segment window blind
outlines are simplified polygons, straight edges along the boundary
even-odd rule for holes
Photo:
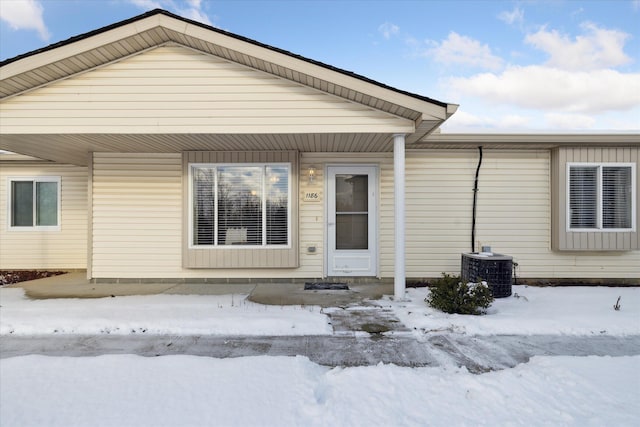
[[[598,202],[597,204],[598,188],[597,178],[598,176],[598,168],[586,166],[572,166],[570,169],[569,186],[570,200],[569,198],[570,216],[570,224],[571,228],[595,228],[598,226],[597,222]]]
[[[215,170],[211,168],[199,167],[193,169],[193,244],[198,245],[214,245],[214,218],[215,200],[214,196],[215,184],[214,178]]]
[[[241,245],[256,246],[289,244],[289,205],[290,166],[274,164],[240,165],[213,165],[192,166],[192,197],[193,245]]]
[[[569,169],[569,214],[570,228],[579,229],[628,229],[633,228],[633,174],[631,166],[599,165],[572,165]]]
[[[602,228],[621,228],[619,229],[631,228],[632,204],[632,198],[631,167],[614,167],[606,166],[602,168]]]

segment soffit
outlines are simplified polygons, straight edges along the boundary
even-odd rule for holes
[[[344,133],[338,134],[325,133],[321,134],[226,134],[222,135],[206,134],[60,134],[0,135],[0,149],[62,163],[86,166],[91,152],[100,152],[173,153],[185,151],[235,151],[272,150],[276,151],[295,150],[302,152],[389,152],[393,150],[392,136],[388,134],[370,133]]]

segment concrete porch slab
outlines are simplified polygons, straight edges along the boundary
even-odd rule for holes
[[[393,294],[393,284],[375,283],[361,283],[349,284],[349,290],[304,290],[304,283],[230,283],[226,284],[214,283],[91,283],[86,277],[86,272],[78,271],[61,275],[14,284],[7,286],[24,288],[27,297],[35,299],[64,298],[100,298],[116,296],[167,294],[198,295],[221,295],[240,294],[249,295],[248,299],[253,302],[270,305],[315,305],[325,307],[344,307],[355,304],[360,304],[364,301],[380,299],[384,295]]]

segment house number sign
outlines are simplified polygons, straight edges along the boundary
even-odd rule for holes
[[[308,191],[304,193],[303,201],[308,202],[319,202],[321,201],[320,194],[317,192],[310,192]]]

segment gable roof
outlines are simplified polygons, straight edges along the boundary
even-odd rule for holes
[[[415,122],[416,128],[415,140],[433,130],[456,111],[457,106],[391,87],[358,74],[335,67],[207,25],[181,17],[161,9],[156,9],[132,18],[0,62],[0,99],[10,97],[67,77],[98,67],[164,44],[173,42],[263,71]]]

